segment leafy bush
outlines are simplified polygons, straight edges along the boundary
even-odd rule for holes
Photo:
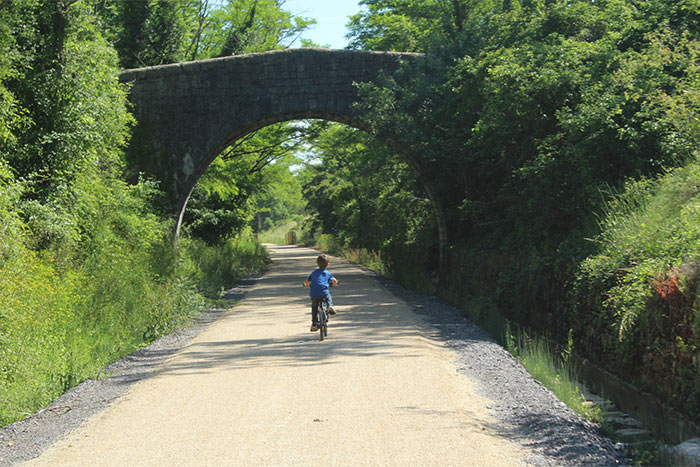
[[[0,233],[0,301],[4,304],[0,315],[0,392],[4,395],[0,404],[0,423],[5,424],[31,412],[79,382],[95,375],[103,366],[176,327],[202,308],[204,303],[195,290],[176,276],[165,277],[155,274],[153,266],[155,246],[168,226],[147,213],[146,202],[119,181],[85,175],[81,178],[78,200],[92,200],[88,210],[94,217],[84,215],[85,204],[76,204],[70,210],[65,206],[42,221],[43,230],[35,225],[30,228],[17,208],[21,184],[9,183],[0,187],[1,209],[4,227]],[[37,244],[35,237],[51,227],[48,220],[68,221],[81,236],[81,248],[64,251],[64,244],[39,251],[29,247]]]
[[[183,324],[207,304],[198,291],[211,296],[241,277],[261,268],[267,258],[266,252],[251,236],[225,240],[211,247],[201,240],[183,239],[179,253],[174,251],[168,234],[171,224],[159,220],[149,211],[149,185],[129,187],[118,180],[85,175],[76,182],[76,204],[54,211],[43,205],[51,214],[47,219],[69,222],[80,234],[80,248],[64,251],[65,244],[38,251],[29,247],[37,243],[33,237],[50,228],[46,219],[30,229],[16,206],[22,186],[7,182],[0,188],[0,216],[4,221],[0,230],[0,300],[4,305],[0,313],[0,392],[4,396],[0,402],[0,424],[5,424],[33,411],[84,379],[96,376],[104,366]]]
[[[225,288],[233,285],[238,280],[262,269],[270,261],[266,249],[248,232],[237,236],[222,239],[211,245],[198,238],[187,238],[181,240],[181,258],[185,274],[199,290],[207,296],[213,298],[217,297]]]

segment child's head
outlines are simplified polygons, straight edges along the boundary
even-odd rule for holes
[[[322,254],[318,256],[316,261],[318,266],[321,269],[326,269],[330,262],[329,258],[326,254]]]

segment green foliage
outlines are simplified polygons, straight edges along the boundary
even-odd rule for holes
[[[366,6],[366,10],[351,17],[349,24],[351,43],[349,47],[359,49],[410,51],[424,51],[433,43],[437,42],[447,34],[442,20],[450,10],[449,2],[438,0],[413,0],[405,2],[397,2],[389,0],[364,0],[359,3]]]
[[[286,234],[289,232],[295,232],[297,235],[297,241],[305,242],[303,238],[301,238],[302,228],[301,228],[304,221],[304,217],[300,215],[294,215],[280,221],[277,223],[269,223],[267,228],[257,233],[258,240],[263,243],[286,244]]]
[[[250,53],[283,48],[295,41],[302,32],[314,24],[314,20],[293,15],[281,8],[282,3],[277,0],[228,0],[221,8],[214,11],[211,17],[210,29],[203,36],[200,49],[200,58]]]
[[[3,221],[0,230],[0,299],[4,305],[0,315],[0,391],[5,396],[0,403],[0,424],[5,424],[31,412],[86,378],[95,377],[105,365],[185,323],[206,304],[198,291],[211,296],[262,266],[268,255],[254,240],[226,240],[211,248],[198,240],[183,239],[180,251],[174,252],[168,233],[172,225],[155,217],[149,205],[154,189],[147,183],[131,187],[118,180],[88,173],[78,177],[68,205],[41,206],[49,214],[40,221],[29,219],[42,225],[28,225],[17,207],[23,187],[16,183],[5,183],[0,190],[0,215]],[[37,250],[37,235],[57,230],[73,230],[73,244],[50,241],[51,247]]]
[[[34,2],[29,0],[0,4],[0,200],[0,344],[0,424],[6,424],[36,410],[82,380],[97,376],[105,365],[185,323],[207,304],[199,292],[223,287],[262,264],[267,254],[256,244],[246,240],[228,240],[211,249],[194,240],[182,242],[193,247],[176,252],[171,238],[172,220],[159,218],[153,205],[159,194],[155,183],[143,180],[131,186],[122,180],[122,148],[126,144],[132,117],[126,112],[126,90],[118,82],[117,56],[102,34],[93,10],[83,1]],[[217,269],[214,257],[224,264]],[[167,2],[157,2],[164,9]]]
[[[700,266],[700,217],[700,163],[694,162],[685,167],[672,170],[658,181],[631,182],[623,193],[610,202],[608,211],[602,222],[602,232],[598,239],[602,249],[582,263],[575,291],[577,337],[580,347],[603,362],[635,379],[652,391],[665,397],[685,412],[696,416],[700,411],[700,385],[698,352],[700,348],[700,315],[697,298]]]
[[[14,96],[18,110],[31,125],[25,124],[15,134],[13,140],[4,151],[16,174],[22,177],[33,177],[38,185],[34,189],[46,197],[54,189],[70,183],[74,174],[92,165],[119,166],[118,150],[125,144],[131,118],[126,111],[126,91],[118,83],[117,59],[112,49],[95,28],[94,18],[77,2],[66,13],[70,19],[62,38],[62,63],[57,67],[55,57],[25,52],[23,68],[7,79],[6,86]],[[17,38],[23,41],[45,41],[50,39],[37,37],[42,26],[38,18],[35,23],[28,21],[17,24]],[[26,31],[31,27],[37,28],[32,34]],[[90,74],[84,73],[86,69],[92,70]]]
[[[80,205],[56,208],[40,227],[27,225],[17,207],[20,191],[29,189],[12,182],[0,188],[1,212],[5,222],[1,232],[0,297],[4,305],[0,319],[0,391],[5,396],[0,403],[0,423],[5,424],[31,412],[79,382],[95,375],[105,365],[181,324],[204,305],[191,287],[176,276],[163,277],[156,274],[158,244],[169,227],[148,213],[147,200],[139,196],[140,188],[130,188],[117,180],[89,174],[80,175],[72,193]],[[36,234],[52,230],[53,224],[66,223],[57,229],[72,230],[78,245],[52,244],[51,249],[36,250]]]
[[[254,227],[260,229],[280,221],[293,214],[297,214],[302,210],[301,188],[299,182],[290,172],[290,166],[296,162],[293,152],[301,146],[307,128],[284,123],[270,126],[241,138],[210,165],[191,195],[184,219],[185,231],[212,244],[221,238],[238,233],[255,218]]]
[[[96,3],[95,8],[103,22],[108,35],[115,45],[122,65],[126,68],[134,68],[231,55],[264,51],[284,48],[295,41],[302,32],[314,24],[314,20],[294,15],[283,9],[283,2],[276,0],[143,0],[135,1],[113,0],[103,0]]]
[[[437,256],[433,232],[435,228],[429,201],[415,173],[401,157],[356,130],[338,125],[331,125],[314,140],[314,156],[303,174],[305,181],[303,191],[310,217],[307,228],[321,248],[332,253],[342,252],[393,277],[401,279],[422,290],[432,291],[431,271],[437,267]]]
[[[255,195],[256,209],[256,225],[257,230],[266,229],[292,218],[303,212],[304,206],[301,183],[298,177],[291,172],[288,161],[272,164],[264,171],[266,178],[261,190],[257,191]]]
[[[342,243],[338,241],[335,237],[330,234],[320,234],[315,240],[315,244],[321,251],[326,252],[333,255],[342,255],[343,251],[343,247]]]

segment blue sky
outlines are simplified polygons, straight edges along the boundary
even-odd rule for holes
[[[317,19],[317,24],[301,36],[323,46],[329,45],[333,48],[344,48],[348,41],[344,37],[347,32],[345,25],[348,21],[348,16],[358,13],[361,9],[357,0],[286,0],[282,8],[297,15]],[[294,46],[299,46],[298,40]]]

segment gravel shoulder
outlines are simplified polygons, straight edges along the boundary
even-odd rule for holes
[[[459,314],[457,310],[432,298],[413,293],[365,269],[359,269],[364,277],[370,277],[421,318],[419,337],[432,343],[438,342],[451,350],[454,362],[448,362],[466,379],[472,382],[476,392],[485,402],[488,416],[479,417],[478,422],[494,438],[510,443],[514,442],[522,448],[522,461],[534,465],[619,465],[610,440],[599,434],[596,427],[577,416],[529,375],[516,360],[473,323]],[[184,330],[168,336],[106,368],[103,378],[87,381],[72,390],[44,409],[25,419],[0,430],[0,465],[12,465],[32,459],[125,396],[137,383],[151,379],[163,371],[164,365],[214,323],[237,313],[216,309],[204,314],[196,323]],[[252,278],[230,292],[239,297],[259,282],[259,278]],[[303,360],[307,342],[288,342]],[[332,271],[352,266],[340,259],[334,259],[331,266]],[[335,300],[347,307],[353,298],[346,296]],[[365,349],[367,357],[379,353],[377,348]],[[336,324],[339,331],[345,323],[331,323],[331,331]],[[340,366],[329,359],[327,367]],[[382,430],[396,421],[391,418]],[[348,351],[342,347],[335,347],[339,352]],[[303,249],[290,251],[300,255]],[[420,418],[434,414],[421,413]],[[309,358],[318,358],[314,352]],[[338,340],[332,345],[342,345]]]
[[[390,292],[410,304],[416,313],[424,317],[438,337],[447,343],[458,355],[457,364],[460,372],[477,381],[480,394],[493,400],[489,406],[490,412],[498,421],[496,428],[500,434],[534,450],[535,455],[527,459],[528,464],[545,466],[602,465],[622,465],[624,459],[614,450],[614,442],[602,434],[597,426],[577,415],[538,381],[532,377],[516,359],[486,333],[469,319],[460,314],[459,310],[436,299],[410,291],[393,281],[367,270],[367,274],[372,275]]]

